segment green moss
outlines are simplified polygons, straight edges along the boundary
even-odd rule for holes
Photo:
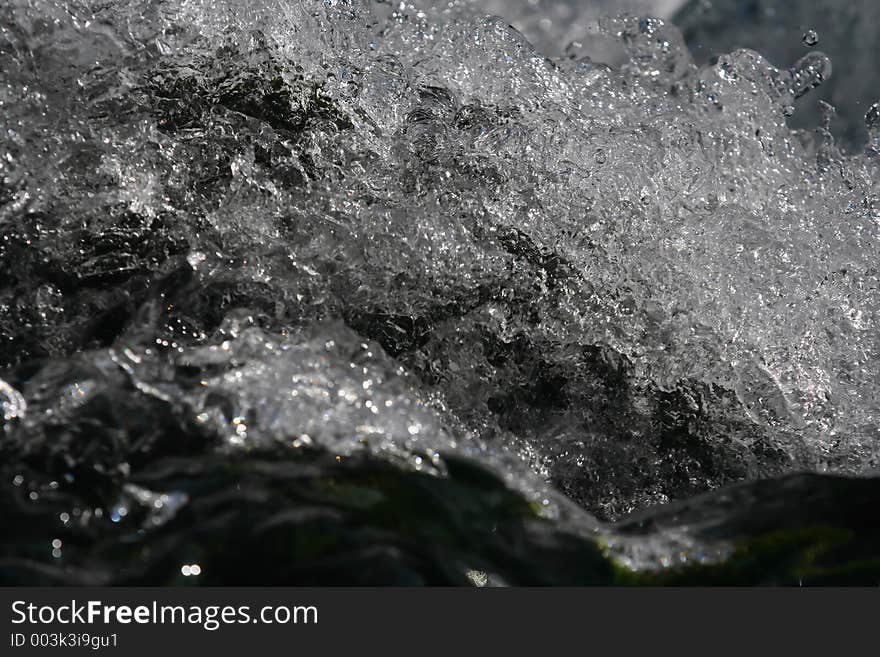
[[[802,528],[776,531],[737,542],[730,556],[719,563],[703,564],[697,563],[656,572],[633,571],[616,564],[615,577],[618,584],[642,586],[725,586],[764,585],[796,586],[800,585],[870,583],[880,582],[880,557],[864,555],[842,562],[831,559],[823,563],[837,551],[849,547],[855,547],[859,540],[858,535],[851,530],[828,526],[814,526]]]

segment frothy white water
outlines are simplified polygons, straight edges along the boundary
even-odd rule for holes
[[[157,275],[175,249],[149,236],[171,235],[192,270],[191,298],[170,289],[139,303],[139,316],[111,341],[115,354],[130,349],[129,372],[146,389],[184,400],[194,419],[245,448],[249,440],[310,441],[339,453],[364,449],[428,468],[449,448],[504,469],[510,480],[532,480],[509,463],[522,461],[587,506],[612,515],[727,480],[799,468],[859,473],[878,464],[878,242],[880,195],[877,148],[852,156],[839,152],[826,125],[794,132],[785,124],[796,99],[828,79],[832,64],[818,51],[795,62],[769,62],[753,50],[734,51],[705,67],[695,65],[677,30],[659,18],[605,18],[550,59],[503,20],[484,16],[469,1],[429,5],[341,0],[52,3],[14,1],[4,6],[0,64],[5,125],[0,212],[3,258],[35,253],[4,292],[5,308],[38,307],[29,330],[43,336],[42,351],[59,358],[91,344],[74,339],[89,311],[82,289],[42,273],[55,265],[80,283]],[[668,435],[685,436],[701,456],[666,451]],[[25,320],[9,311],[3,333],[18,336]],[[588,54],[618,52],[619,66],[597,64]],[[219,328],[206,320],[213,303],[230,316]],[[199,289],[227,289],[199,307]],[[614,489],[593,490],[596,481],[617,481]],[[229,326],[258,324],[249,334]],[[35,429],[46,416],[28,413]]]

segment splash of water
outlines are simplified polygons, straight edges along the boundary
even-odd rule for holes
[[[878,275],[876,253],[880,215],[875,111],[867,114],[873,140],[862,154],[843,154],[826,126],[795,132],[786,124],[797,100],[830,78],[830,60],[818,50],[779,68],[754,51],[737,50],[697,67],[677,29],[661,19],[622,16],[604,20],[556,59],[549,59],[504,21],[476,13],[471,3],[417,4],[334,0],[53,3],[13,1],[0,8],[0,95],[6,125],[0,161],[0,323],[5,452],[28,465],[34,493],[55,481],[97,481],[108,510],[119,498],[164,499],[126,480],[159,458],[205,453],[234,456],[265,448],[320,449],[341,460],[364,454],[442,476],[447,455],[483,463],[551,515],[578,514],[554,489],[603,519],[739,481],[802,469],[860,474],[878,466]],[[599,64],[589,52],[621,52],[621,65]]]

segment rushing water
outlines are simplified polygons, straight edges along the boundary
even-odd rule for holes
[[[0,442],[0,583],[381,583],[878,582],[880,435],[880,314],[880,109],[861,98],[879,77],[858,55],[832,63],[821,48],[846,40],[834,21],[791,28],[791,58],[779,62],[747,49],[707,49],[720,16],[740,2],[690,3],[678,15],[689,41],[666,19],[604,14],[616,8],[648,9],[647,3],[307,0],[6,1],[0,9],[0,391],[3,414]],[[773,15],[758,1],[736,28]],[[817,97],[841,75],[831,97],[843,112]],[[866,21],[876,13],[871,3],[854,4]],[[680,2],[650,6],[670,14]],[[787,11],[811,16],[797,1]]]

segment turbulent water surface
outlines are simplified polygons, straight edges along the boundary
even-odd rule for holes
[[[0,6],[0,513],[0,583],[542,583],[877,583],[880,579],[880,482],[871,476],[880,466],[880,106],[870,104],[869,88],[879,94],[872,3],[792,2],[527,2],[332,0],[8,0]]]

